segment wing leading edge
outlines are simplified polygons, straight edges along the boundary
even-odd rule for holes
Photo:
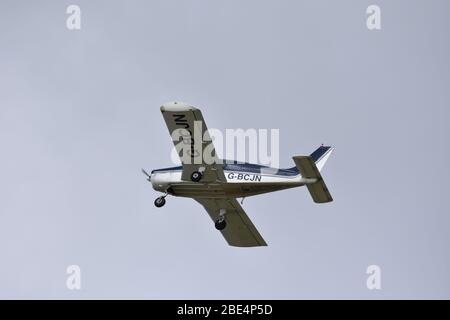
[[[230,198],[193,198],[204,207],[213,221],[215,221],[219,218],[220,210],[225,209],[226,228],[221,232],[227,242],[230,246],[243,247],[267,246],[265,241],[236,199]]]

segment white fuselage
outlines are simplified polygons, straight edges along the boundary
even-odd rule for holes
[[[151,174],[151,182],[154,189],[163,192],[167,192],[175,196],[201,198],[234,197],[244,197],[301,186],[311,182],[310,179],[302,178],[300,174],[294,175],[280,175],[268,173],[257,173],[223,170],[227,182],[210,182],[206,183],[181,180],[182,170],[168,170],[155,172]]]

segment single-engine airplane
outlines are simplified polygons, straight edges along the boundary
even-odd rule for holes
[[[256,164],[233,162],[225,160],[221,161],[217,157],[200,110],[188,104],[180,102],[171,102],[164,104],[160,108],[170,134],[174,137],[178,129],[180,139],[173,139],[175,146],[181,143],[189,143],[188,158],[179,154],[183,165],[179,166],[153,170],[149,175],[143,168],[142,170],[155,190],[165,193],[154,201],[155,207],[162,207],[165,203],[165,197],[169,195],[192,198],[201,204],[215,223],[215,228],[220,231],[230,246],[243,247],[268,246],[239,203],[236,198],[241,198],[295,187],[306,186],[315,203],[324,203],[333,201],[320,173],[333,150],[330,146],[321,146],[308,156],[293,156],[295,167],[284,169],[272,168]],[[201,131],[202,142],[195,141],[194,127]],[[214,161],[207,161],[201,157],[207,149],[212,156]]]

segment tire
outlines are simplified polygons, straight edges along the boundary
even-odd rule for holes
[[[226,221],[224,220],[217,220],[215,223],[215,228],[220,231],[221,230],[225,229],[226,225]]]
[[[202,174],[200,172],[196,171],[194,171],[191,175],[191,180],[194,182],[199,182],[202,178]]]
[[[163,206],[164,206],[166,201],[164,197],[158,197],[156,200],[155,198],[154,205],[159,208]]]

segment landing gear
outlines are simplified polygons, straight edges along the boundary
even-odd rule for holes
[[[226,222],[224,218],[222,217],[218,219],[215,223],[215,228],[220,231],[221,230],[225,229],[226,225]]]
[[[199,171],[194,171],[191,175],[191,180],[194,182],[199,182],[202,178],[202,173],[198,172]]]
[[[166,202],[165,197],[166,196],[162,196],[155,199],[154,204],[155,206],[159,208],[165,205]]]
[[[215,228],[220,231],[221,230],[225,229],[226,225],[225,217],[226,211],[226,209],[220,209],[219,216],[215,223]]]

